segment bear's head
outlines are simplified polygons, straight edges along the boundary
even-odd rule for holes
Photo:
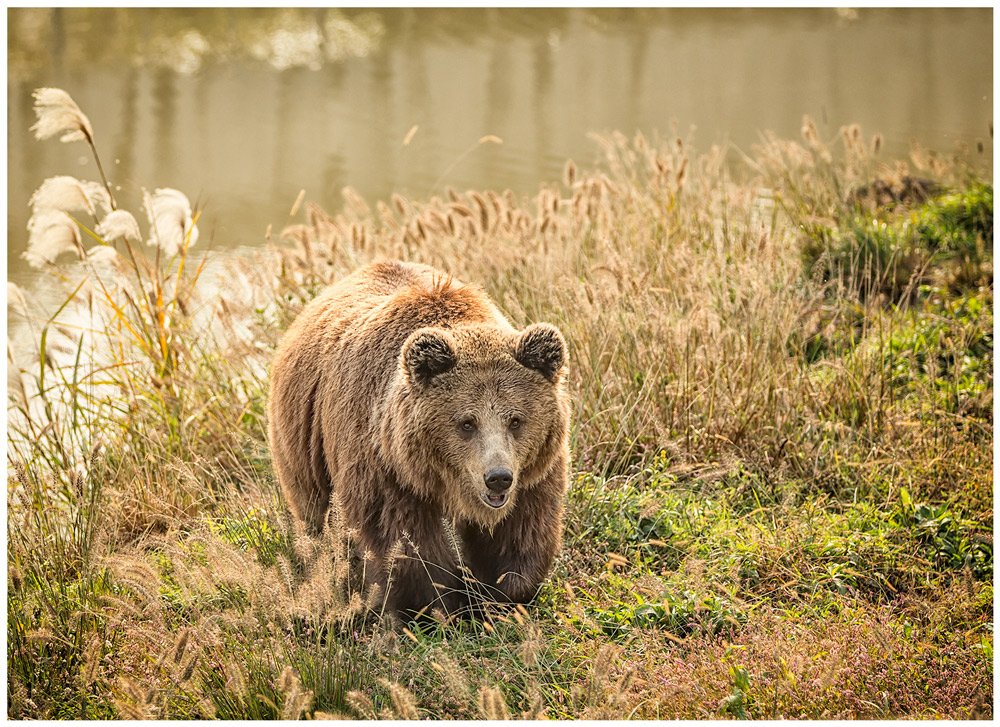
[[[537,484],[556,466],[568,432],[569,402],[564,389],[567,357],[565,340],[554,325],[534,324],[519,332],[483,325],[470,325],[451,328],[422,328],[409,335],[401,349],[395,381],[382,420],[382,449],[401,475],[400,482],[423,496],[440,502],[446,515],[492,527],[511,511],[520,492]]]

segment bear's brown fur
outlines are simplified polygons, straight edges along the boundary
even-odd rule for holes
[[[285,334],[272,364],[269,409],[269,439],[276,473],[291,511],[315,532],[324,526],[332,495],[338,499],[345,525],[358,531],[361,549],[375,558],[365,571],[386,592],[388,607],[401,612],[436,606],[452,613],[467,604],[470,590],[497,601],[523,602],[531,599],[550,569],[561,540],[563,498],[567,483],[569,402],[565,389],[566,345],[557,328],[539,323],[516,332],[479,287],[464,285],[425,265],[385,261],[363,268],[324,291],[304,309]],[[401,540],[405,558],[390,558],[390,552]],[[448,520],[454,527],[460,555],[449,538]],[[465,566],[480,585],[470,587]]]

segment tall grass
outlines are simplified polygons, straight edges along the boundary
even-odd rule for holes
[[[567,163],[564,176],[529,198],[488,190],[368,203],[348,188],[336,215],[307,204],[306,220],[284,230],[284,242],[247,260],[196,257],[198,211],[176,190],[148,194],[143,215],[117,209],[107,184],[64,179],[37,193],[28,256],[66,287],[63,305],[46,315],[10,285],[8,294],[31,345],[8,343],[8,712],[11,717],[135,718],[460,717],[957,717],[992,716],[992,187],[961,163],[915,149],[909,162],[879,160],[879,143],[852,127],[831,148],[806,119],[801,143],[765,136],[751,155],[734,163],[724,148],[697,155],[690,140],[594,137],[605,161],[593,170]],[[367,566],[346,523],[313,538],[290,520],[271,475],[263,418],[268,359],[283,328],[323,285],[380,256],[422,261],[483,285],[517,326],[544,319],[559,324],[570,345],[574,467],[564,548],[552,576],[532,606],[457,622],[383,623],[356,587],[353,574]],[[38,98],[63,104],[54,130],[97,151],[94,133],[73,100],[49,93]]]

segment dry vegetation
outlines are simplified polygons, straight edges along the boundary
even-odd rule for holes
[[[36,194],[31,255],[67,285],[67,304],[46,319],[10,285],[11,315],[27,317],[34,347],[30,357],[8,345],[8,716],[15,718],[279,718],[315,717],[796,718],[993,717],[992,189],[963,162],[914,149],[909,162],[884,162],[856,127],[825,143],[806,119],[802,143],[766,137],[750,157],[734,163],[721,148],[696,156],[689,141],[600,138],[606,161],[599,170],[566,166],[565,178],[528,199],[484,190],[370,204],[349,190],[335,218],[309,205],[306,222],[285,230],[285,243],[250,259],[206,263],[190,254],[196,217],[172,192],[147,198],[151,248],[98,184]],[[422,261],[483,284],[516,325],[545,319],[559,325],[570,342],[574,465],[563,554],[533,605],[472,620],[391,626],[370,613],[350,579],[351,533],[342,527],[309,538],[289,520],[270,471],[263,418],[269,357],[284,326],[323,285],[378,256]],[[64,106],[54,132],[93,142],[82,111]]]

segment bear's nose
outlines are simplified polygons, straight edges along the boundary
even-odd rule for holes
[[[485,483],[488,488],[494,492],[502,492],[508,489],[512,485],[513,479],[513,475],[510,470],[503,468],[495,468],[484,475]]]

